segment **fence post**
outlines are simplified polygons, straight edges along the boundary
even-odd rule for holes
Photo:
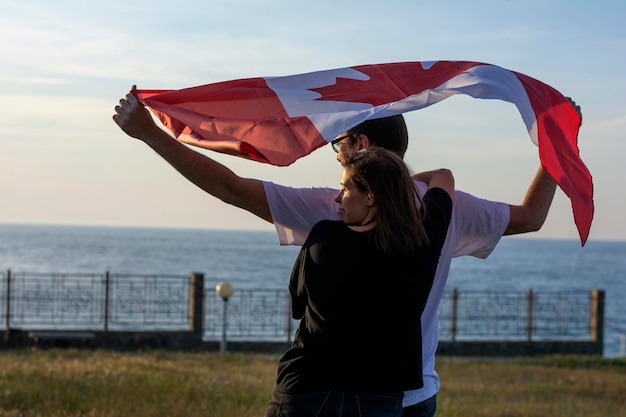
[[[532,338],[533,328],[534,294],[533,289],[529,289],[527,296],[527,315],[526,324],[527,342],[531,342]]]
[[[110,295],[109,291],[110,287],[110,275],[109,271],[105,271],[104,289],[105,293],[104,302],[104,331],[106,332],[108,331],[109,311],[109,307]]]
[[[458,300],[458,292],[457,288],[453,288],[452,292],[451,309],[452,309],[451,314],[450,332],[451,336],[451,341],[454,342],[456,338],[457,328],[457,320],[458,308],[457,304]]]
[[[604,290],[593,289],[591,293],[591,307],[590,320],[591,340],[600,344],[603,345],[604,311]]]
[[[6,311],[4,341],[8,343],[10,336],[10,309],[11,293],[10,295],[11,289],[11,271],[9,268],[7,271],[7,277],[6,288],[5,301]]]
[[[190,290],[189,299],[189,315],[190,313],[189,322],[190,330],[197,339],[198,346],[202,340],[204,316],[204,274],[202,273],[195,272],[190,274],[190,281],[189,286]]]

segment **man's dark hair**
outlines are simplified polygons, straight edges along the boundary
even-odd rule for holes
[[[381,147],[391,151],[403,158],[408,146],[408,133],[405,121],[403,115],[399,115],[382,118],[367,120],[347,131],[353,144],[359,134],[363,134],[367,136],[371,145]]]

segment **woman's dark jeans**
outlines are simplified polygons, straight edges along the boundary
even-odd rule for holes
[[[410,406],[404,408],[402,413],[402,417],[431,417],[435,416],[437,405],[436,395],[420,403]]]
[[[402,413],[402,403],[403,393],[368,394],[336,392],[332,391],[326,392],[283,393],[275,391],[266,411],[265,417],[383,417],[400,417]]]

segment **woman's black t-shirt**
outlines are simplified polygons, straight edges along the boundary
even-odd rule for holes
[[[295,392],[329,390],[349,392],[390,392],[416,389],[422,387],[421,328],[420,319],[431,287],[451,216],[452,202],[448,194],[440,188],[432,188],[423,197],[427,208],[424,223],[430,243],[411,253],[383,253],[372,244],[368,232],[355,232],[339,221],[321,221],[313,227],[294,264],[289,285],[293,317],[301,320],[293,345],[282,357],[279,364],[276,390],[280,392]]]

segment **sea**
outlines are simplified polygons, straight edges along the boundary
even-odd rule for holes
[[[291,246],[279,246],[276,234],[272,231],[255,231],[50,225],[18,224],[0,224],[0,270],[36,273],[94,273],[184,275],[194,272],[204,273],[206,287],[210,288],[222,281],[229,281],[235,288],[256,289],[277,289],[286,288],[293,263],[299,248]],[[604,357],[618,357],[624,355],[626,336],[626,241],[589,241],[583,248],[578,240],[558,240],[515,237],[504,237],[490,256],[485,260],[468,257],[460,257],[453,260],[447,286],[461,290],[524,290],[547,291],[600,289],[605,291]]]

